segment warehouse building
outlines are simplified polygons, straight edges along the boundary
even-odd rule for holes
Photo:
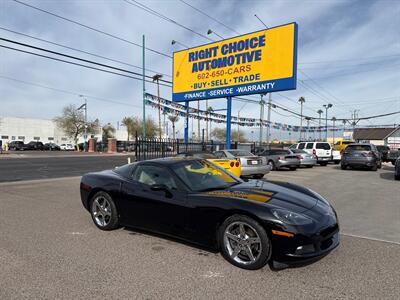
[[[52,120],[12,117],[0,117],[0,139],[3,145],[12,141],[22,141],[27,144],[31,141],[39,141],[43,143],[54,143],[59,145],[63,143],[74,143],[73,139],[67,136],[56,124],[53,120]],[[126,129],[116,130],[116,138],[119,140],[127,140],[127,133]],[[100,141],[102,137],[101,132],[93,136]],[[82,143],[84,141],[83,136],[79,137],[78,143]]]
[[[355,128],[353,135],[353,139],[358,142],[367,143],[371,143],[377,145],[387,145],[392,149],[396,149],[400,148],[400,126],[396,127],[382,128]]]

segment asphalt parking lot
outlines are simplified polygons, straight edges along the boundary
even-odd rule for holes
[[[398,299],[400,292],[400,229],[400,183],[393,180],[393,166],[387,165],[377,172],[365,171],[341,170],[335,165],[293,171],[277,171],[266,176],[270,180],[283,180],[302,184],[315,190],[330,200],[338,211],[342,234],[340,247],[322,260],[307,266],[274,271],[267,267],[257,271],[246,271],[230,265],[218,254],[170,239],[124,228],[111,232],[102,232],[93,225],[90,216],[81,206],[79,194],[79,177],[0,183],[0,266],[0,299],[86,299],[90,298],[141,299],[236,299],[240,298],[269,299]]]

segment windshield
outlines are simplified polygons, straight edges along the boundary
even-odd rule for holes
[[[198,158],[205,159],[214,159],[218,158],[213,154],[211,153],[193,153],[191,154],[188,155],[191,156]]]
[[[183,161],[176,164],[172,166],[172,169],[175,173],[191,190],[196,191],[204,191],[220,189],[224,189],[237,184],[242,183],[240,179],[234,177],[222,169],[209,162],[205,160],[195,160],[191,161]]]
[[[233,155],[236,156],[254,156],[251,152],[240,150],[229,150],[228,152]]]

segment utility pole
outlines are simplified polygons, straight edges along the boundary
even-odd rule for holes
[[[303,129],[302,125],[303,119],[303,105],[305,101],[305,98],[304,97],[300,97],[298,101],[300,102],[301,107],[300,118],[301,116],[300,123],[300,141],[302,141],[302,133]]]
[[[324,107],[326,111],[325,120],[325,141],[327,141],[328,137],[328,109],[332,107],[333,106],[330,102],[329,104],[324,104],[323,107]]]
[[[270,148],[270,135],[271,115],[272,97],[272,93],[270,92],[268,96],[269,96],[268,99],[267,121],[267,135],[266,139],[267,147]]]
[[[142,76],[143,94],[143,103],[142,122],[143,120],[142,133],[144,139],[146,136],[146,115],[145,108],[146,102],[145,95],[146,97],[145,82],[145,35],[143,35],[142,38]]]
[[[260,146],[262,145],[263,129],[264,111],[264,107],[265,101],[263,99],[264,94],[261,94],[261,99],[259,103],[260,105],[260,127],[259,142]]]
[[[321,116],[323,112],[321,109],[316,112],[319,114],[319,140],[321,140]]]

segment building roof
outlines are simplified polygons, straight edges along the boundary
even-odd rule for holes
[[[353,139],[356,140],[382,140],[386,138],[392,132],[397,129],[392,127],[390,128],[357,128],[354,130]]]

